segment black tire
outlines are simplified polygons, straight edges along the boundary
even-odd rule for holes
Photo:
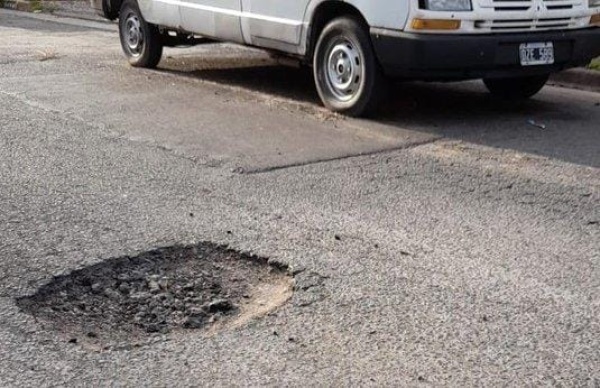
[[[126,0],[121,7],[119,19],[119,33],[122,48],[130,64],[135,67],[154,68],[158,65],[162,56],[163,46],[161,36],[157,26],[148,23],[144,20],[137,4],[134,0]]]
[[[343,16],[335,19],[328,23],[321,33],[315,47],[313,62],[313,69],[316,86],[320,97],[326,107],[330,110],[351,116],[364,116],[374,113],[384,95],[384,82],[382,73],[374,52],[368,31],[359,19],[349,16]]]
[[[542,89],[549,79],[549,74],[541,75],[507,78],[498,78],[484,79],[483,82],[492,95],[505,100],[523,100],[531,97],[536,94]]]
[[[118,16],[118,10],[112,8],[110,1],[111,0],[103,0],[102,3],[102,13],[105,18],[112,21],[116,19]]]

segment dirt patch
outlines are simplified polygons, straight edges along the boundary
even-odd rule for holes
[[[291,297],[293,282],[285,267],[270,265],[267,259],[244,254],[227,248],[209,243],[202,243],[192,246],[177,246],[153,250],[134,257],[122,257],[108,260],[54,279],[42,287],[33,295],[18,299],[17,303],[21,310],[34,316],[43,327],[61,333],[67,341],[106,346],[123,343],[136,344],[158,335],[168,334],[175,331],[198,330],[213,333],[224,328],[238,326],[267,313],[282,305]]]

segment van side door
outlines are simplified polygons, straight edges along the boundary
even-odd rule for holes
[[[182,28],[188,31],[209,37],[217,38],[223,40],[244,43],[241,28],[241,0],[179,0],[181,18]]]
[[[302,31],[304,27],[304,15],[310,0],[241,0],[242,6],[242,29],[245,42],[252,45],[276,49],[292,53],[300,53],[300,43]]]

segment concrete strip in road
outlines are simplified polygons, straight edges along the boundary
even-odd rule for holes
[[[26,36],[18,30],[4,29],[3,36],[20,40],[20,47],[2,46],[10,61],[1,68],[3,90],[58,111],[77,113],[83,121],[102,123],[106,127],[118,130],[121,136],[166,148],[209,166],[223,166],[236,171],[258,171],[404,148],[433,141],[441,136],[496,147],[509,148],[591,166],[600,166],[600,156],[595,148],[600,133],[585,130],[587,120],[597,116],[598,94],[548,87],[533,100],[522,104],[502,104],[489,97],[478,83],[450,84],[428,84],[410,83],[398,85],[398,93],[390,99],[377,120],[355,120],[335,115],[320,107],[309,71],[274,66],[273,60],[262,51],[224,44],[200,46],[188,49],[168,49],[158,71],[130,69],[122,57],[116,35],[108,32],[94,34],[73,25],[60,34],[60,48],[47,31],[63,31],[59,24],[12,16],[3,20],[0,12],[0,20],[3,25],[37,23]],[[56,59],[40,62],[39,52],[54,52]],[[223,117],[222,112],[227,112],[230,123],[211,126]],[[531,121],[544,124],[545,130],[532,126]],[[170,131],[163,130],[168,117]]]
[[[117,35],[91,36],[74,32],[62,37],[70,43],[56,48],[53,38],[44,33],[36,33],[35,39],[25,39],[18,30],[3,30],[3,36],[20,41],[19,56],[12,59],[9,52],[1,90],[51,110],[76,113],[82,120],[102,123],[108,127],[117,128],[123,137],[152,144],[158,144],[206,165],[224,166],[236,171],[256,171],[397,149],[434,140],[440,136],[377,123],[365,127],[364,122],[334,115],[312,102],[299,102],[196,76],[183,77],[180,61],[194,62],[189,53],[200,55],[201,61],[218,66],[220,72],[229,71],[233,76],[257,65],[280,71],[272,65],[270,58],[262,52],[229,45],[213,45],[184,52],[176,49],[167,50],[162,70],[154,71],[130,68],[122,58]],[[44,52],[44,47],[53,47],[53,60],[40,62],[26,53]],[[101,47],[103,52],[110,54],[110,60],[96,61]],[[13,76],[26,68],[30,71],[28,77]],[[38,20],[45,22],[54,22],[46,17]],[[305,75],[291,72],[301,78]],[[227,124],[221,120],[228,116]],[[302,79],[291,82],[306,82]]]

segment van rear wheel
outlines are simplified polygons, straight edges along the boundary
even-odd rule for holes
[[[135,67],[154,68],[158,65],[162,56],[163,46],[160,33],[157,26],[148,23],[144,20],[142,15],[136,2],[132,0],[126,0],[122,5],[119,18],[119,33],[122,48],[130,64]]]
[[[545,85],[549,78],[549,74],[544,75],[526,76],[522,77],[498,78],[484,79],[483,81],[487,89],[495,96],[499,98],[508,100],[513,99],[527,99],[538,93]]]
[[[382,96],[383,78],[367,31],[359,20],[353,17],[348,16],[335,19],[325,26],[317,42],[313,62],[313,68],[315,81],[319,95],[325,106],[331,110],[351,116],[358,116],[370,114],[375,110]]]

